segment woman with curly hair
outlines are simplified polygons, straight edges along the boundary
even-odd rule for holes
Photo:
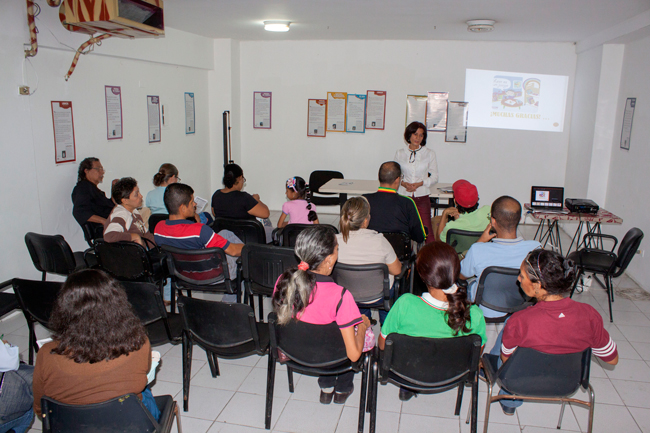
[[[38,352],[33,378],[34,410],[40,418],[41,412],[41,396],[47,396],[63,403],[78,405],[97,403],[134,392],[157,420],[160,414],[147,383],[147,375],[151,367],[151,347],[143,326],[129,303],[125,292],[118,282],[99,270],[84,270],[69,276],[62,288],[55,303],[50,319],[53,341],[44,345]]]
[[[424,246],[417,255],[416,268],[418,273],[427,286],[428,292],[423,293],[421,297],[411,294],[403,294],[391,309],[382,327],[378,343],[379,349],[384,350],[386,336],[392,333],[397,333],[416,337],[439,338],[447,338],[475,334],[481,337],[483,347],[486,342],[486,323],[482,312],[478,306],[469,304],[466,289],[456,284],[460,273],[460,264],[458,256],[453,247],[438,240]],[[400,387],[399,400],[406,401],[414,396],[416,392]]]

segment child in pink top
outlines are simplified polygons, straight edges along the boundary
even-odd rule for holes
[[[277,225],[279,229],[284,227],[290,223],[295,224],[319,224],[318,218],[315,205],[310,203],[308,197],[309,188],[304,179],[300,177],[294,177],[287,180],[286,185],[286,195],[289,200],[282,205],[282,212]],[[289,221],[286,221],[287,216],[289,216]]]

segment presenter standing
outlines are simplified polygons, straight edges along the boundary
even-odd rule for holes
[[[428,231],[426,242],[431,242],[435,240],[435,235],[432,231],[431,220],[430,187],[438,182],[438,169],[436,156],[434,151],[425,147],[426,143],[427,133],[425,125],[419,122],[412,122],[405,128],[404,137],[406,146],[397,150],[394,160],[400,164],[403,177],[400,184],[399,193],[413,198],[415,202],[422,221]]]

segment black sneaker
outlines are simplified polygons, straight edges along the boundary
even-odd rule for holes
[[[334,395],[334,392],[331,392],[327,393],[322,390],[321,389],[320,396],[320,403],[323,404],[330,404]]]
[[[399,392],[399,400],[404,401],[409,401],[412,397],[416,396],[417,398],[417,393],[413,391],[411,391],[405,388],[400,387]]]

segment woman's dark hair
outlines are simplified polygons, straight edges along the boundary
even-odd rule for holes
[[[278,323],[285,324],[302,312],[312,300],[312,292],[315,288],[315,279],[314,275],[306,271],[301,270],[296,267],[291,267],[283,273],[277,283],[276,289],[272,297],[273,306],[278,318]],[[300,232],[296,240],[295,253],[300,260],[308,264],[310,270],[317,269],[326,258],[333,253],[337,245],[335,233],[327,226],[315,225]]]
[[[173,164],[169,163],[166,163],[161,165],[158,172],[153,177],[153,184],[156,186],[161,186],[167,182],[174,176],[178,177],[179,172],[177,168]]]
[[[238,165],[233,163],[234,164],[229,164],[225,165],[224,170],[224,175],[222,181],[226,188],[232,188],[240,176],[243,176],[243,172],[242,168]]]
[[[435,241],[424,246],[417,255],[416,264],[417,272],[428,287],[444,290],[454,285],[460,276],[460,261],[454,248],[447,244],[439,241]],[[446,294],[448,305],[446,314],[449,327],[453,329],[456,336],[461,331],[467,334],[471,329],[467,324],[471,324],[470,311],[470,303],[467,297],[467,289],[459,285],[457,291],[452,294]]]
[[[545,250],[540,248],[530,252],[524,261],[526,271],[531,282],[535,283],[539,282],[542,288],[550,295],[566,295],[571,289],[577,275],[576,266],[572,260],[565,258],[556,252]]]
[[[59,343],[52,353],[65,356],[79,363],[94,363],[117,358],[140,349],[147,341],[146,332],[128,300],[125,291],[116,280],[99,270],[83,270],[72,274],[68,277],[56,299],[50,319],[49,326],[53,333],[53,339]]]
[[[477,202],[474,206],[467,208],[461,206],[456,203],[456,207],[458,211],[460,214],[469,213],[473,212],[478,209],[479,205],[479,204],[478,200]]]
[[[287,180],[286,187],[290,189],[299,194],[299,199],[303,199],[307,201],[307,210],[309,210],[308,215],[308,220],[313,222],[318,219],[317,213],[312,209],[312,207],[309,187],[304,179],[297,176]]]
[[[112,189],[112,197],[117,204],[121,204],[123,199],[128,199],[129,197],[137,186],[137,182],[134,178],[130,177],[125,177],[116,182]]]
[[[410,144],[411,135],[417,132],[418,129],[422,129],[424,135],[421,143],[420,144],[423,148],[426,144],[427,134],[427,129],[425,125],[420,122],[415,121],[409,124],[406,128],[404,134],[404,138],[406,142]]]
[[[80,181],[86,180],[86,175],[85,170],[91,170],[93,167],[93,163],[97,161],[99,161],[99,159],[95,157],[88,157],[81,161],[78,171],[78,177],[77,182],[82,182]]]

